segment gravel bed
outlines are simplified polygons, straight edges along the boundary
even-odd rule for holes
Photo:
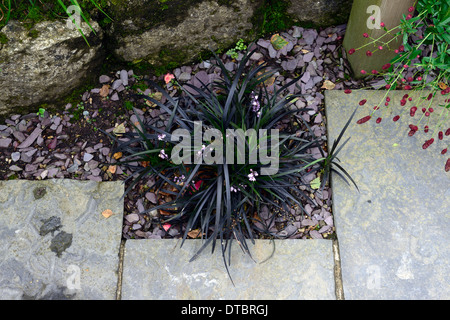
[[[100,75],[98,85],[82,95],[78,104],[62,106],[61,111],[50,114],[46,111],[42,116],[32,113],[24,115],[12,115],[0,125],[0,176],[4,179],[23,179],[38,180],[54,178],[65,178],[96,181],[123,180],[133,172],[114,165],[115,157],[112,153],[110,140],[99,129],[115,134],[121,130],[131,130],[131,124],[137,122],[136,113],[147,121],[151,120],[162,126],[167,122],[168,116],[155,106],[146,105],[142,99],[136,98],[135,93],[142,92],[164,102],[165,98],[142,82],[143,77],[162,83],[172,96],[178,94],[174,87],[164,84],[163,77],[133,75],[133,70],[115,70],[108,74]],[[303,74],[301,79],[286,90],[285,94],[305,94],[294,104],[299,108],[307,106],[312,110],[300,114],[309,124],[315,135],[322,140],[324,151],[327,147],[326,124],[323,90],[338,90],[365,87],[366,82],[351,80],[350,70],[342,44],[346,25],[317,30],[294,27],[279,34],[290,43],[278,52],[270,43],[270,37],[259,39],[255,44],[257,51],[251,58],[251,63],[269,62],[269,66],[279,69],[268,88],[270,92],[297,76]],[[293,208],[290,213],[279,213],[269,229],[281,238],[333,238],[335,234],[333,220],[331,191],[328,187],[322,192],[303,186],[313,196],[314,205],[306,204],[307,215],[301,215],[300,211]],[[139,213],[156,204],[158,200],[152,189],[155,180],[148,176],[125,197],[123,238],[180,238],[182,231],[175,227],[166,230],[161,226],[157,212],[146,214]],[[220,76],[220,70],[211,59],[194,65],[184,66],[171,70],[178,82],[200,85],[200,81],[207,84]],[[228,70],[235,70],[242,53],[235,61],[223,53],[222,60]],[[306,184],[316,178],[316,173],[305,176]],[[261,214],[262,218],[268,217],[269,210],[266,206]],[[320,157],[319,149],[309,150],[313,155]],[[287,124],[292,120],[288,119],[280,125]],[[136,107],[133,112],[130,106]]]

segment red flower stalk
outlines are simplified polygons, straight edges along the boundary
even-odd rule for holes
[[[359,104],[361,106],[363,106],[367,101],[368,100],[364,99],[360,101]]]
[[[357,124],[362,124],[370,120],[371,118],[371,116],[369,115],[367,116],[366,116],[362,118],[357,121]]]
[[[432,139],[426,141],[423,145],[422,147],[423,149],[427,149],[434,141],[434,138],[430,138]]]
[[[400,118],[399,114],[398,116],[397,114],[393,119],[394,122],[398,121]]]

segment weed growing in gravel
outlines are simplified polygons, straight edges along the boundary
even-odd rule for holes
[[[235,239],[243,251],[251,255],[247,241],[254,242],[254,234],[261,233],[270,238],[280,237],[269,231],[269,224],[275,219],[277,211],[290,211],[295,205],[305,212],[304,205],[312,202],[309,183],[304,183],[303,178],[307,174],[322,170],[321,188],[326,185],[331,170],[355,183],[348,174],[334,159],[345,144],[340,145],[341,138],[350,121],[346,125],[327,156],[321,148],[320,143],[309,128],[306,120],[294,133],[283,129],[277,137],[272,130],[277,130],[281,121],[297,113],[308,111],[307,107],[297,111],[290,107],[299,95],[280,96],[284,90],[299,80],[295,79],[287,83],[271,96],[263,82],[275,74],[264,63],[250,69],[246,65],[254,51],[246,53],[235,72],[229,72],[217,56],[218,65],[222,71],[223,79],[208,86],[196,87],[187,83],[183,89],[185,94],[178,97],[172,97],[156,83],[150,82],[151,86],[163,94],[168,102],[164,104],[150,96],[139,95],[157,106],[169,115],[169,119],[164,127],[159,127],[151,120],[145,123],[138,117],[134,130],[123,134],[120,138],[110,135],[115,144],[114,153],[120,152],[122,156],[117,164],[125,167],[134,173],[126,179],[131,182],[125,193],[130,191],[142,178],[150,175],[155,178],[155,192],[159,200],[158,205],[143,212],[159,210],[162,228],[168,232],[173,225],[180,224],[185,228],[182,243],[194,232],[205,242],[191,260],[195,259],[209,244],[214,251],[218,240],[227,271],[230,260],[226,253]],[[231,161],[230,154],[220,155],[216,162],[197,161],[201,155],[217,156],[216,144],[221,141],[227,146],[234,143],[234,137],[230,136],[230,130],[266,132],[266,135],[250,135],[243,138],[244,154],[250,154],[257,149],[266,151],[266,155],[278,160],[278,171],[268,174],[263,174],[269,166],[267,161],[260,160]],[[185,146],[182,163],[177,164],[174,156],[175,150],[182,142]],[[319,148],[323,158],[316,159],[307,151],[315,146]],[[270,206],[269,219],[262,217],[262,206]],[[181,129],[188,134],[181,140],[174,134]],[[231,159],[238,159],[240,154],[236,148],[231,150]],[[216,136],[204,137],[211,131],[216,132]],[[203,144],[196,144],[199,134]],[[201,128],[195,127],[200,122]]]

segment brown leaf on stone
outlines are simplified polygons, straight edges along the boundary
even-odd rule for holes
[[[103,85],[99,92],[100,96],[105,97],[109,94],[109,88],[110,86],[106,84],[104,85]]]
[[[107,209],[103,211],[102,214],[105,218],[108,218],[113,215],[113,214],[112,210],[108,209]]]

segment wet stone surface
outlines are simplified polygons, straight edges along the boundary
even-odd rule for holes
[[[123,193],[123,184],[119,182],[108,182],[78,181],[63,179],[52,179],[44,181],[28,181],[22,180],[0,181],[0,299],[110,299],[115,299],[117,286],[117,271],[119,260],[118,254],[121,237],[121,228],[123,216],[123,202],[119,199]],[[101,213],[108,208],[114,213],[106,219]],[[36,190],[46,190],[45,195],[36,200]]]

